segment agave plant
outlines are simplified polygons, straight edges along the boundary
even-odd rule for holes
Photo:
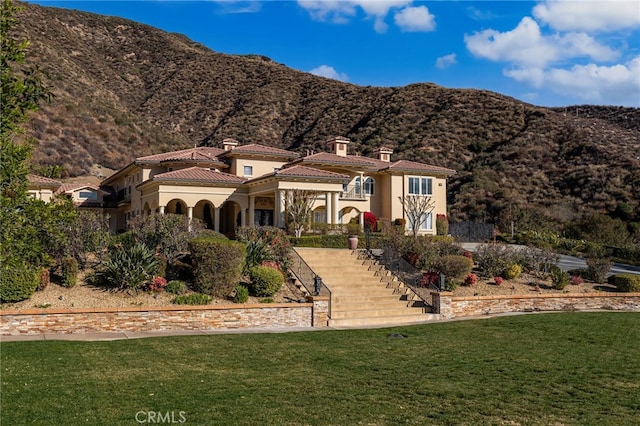
[[[114,245],[110,248],[108,257],[98,274],[99,277],[103,283],[112,287],[123,289],[139,290],[147,282],[159,271],[160,263],[154,252],[142,243],[138,242],[131,245],[123,244]]]

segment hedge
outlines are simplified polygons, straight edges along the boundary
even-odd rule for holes
[[[342,234],[335,235],[306,235],[299,237],[288,237],[293,246],[302,247],[325,248],[348,248],[348,235]],[[381,248],[383,239],[381,234],[372,233],[370,236],[370,248],[374,249]],[[358,237],[358,249],[366,249],[366,238],[363,234]]]
[[[38,269],[25,262],[17,261],[14,262],[10,261],[2,265],[0,272],[0,301],[5,302],[17,302],[28,299],[33,295],[37,288],[40,280]]]
[[[620,291],[625,292],[640,292],[640,275],[628,274],[617,274],[609,277],[608,282],[616,286]]]

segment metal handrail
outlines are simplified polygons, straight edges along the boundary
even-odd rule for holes
[[[395,251],[386,247],[378,259],[388,270],[415,293],[419,297],[420,297],[427,306],[431,306],[430,300],[425,299],[422,295],[420,291],[416,291],[417,288],[421,288],[422,271],[415,268]],[[431,284],[428,289],[438,291],[438,288]]]
[[[341,198],[350,199],[366,199],[364,188],[359,185],[345,185],[341,194]]]
[[[304,260],[294,247],[290,252],[290,257],[291,261],[290,270],[295,276],[295,277],[302,285],[305,288],[309,295],[326,296],[330,297],[331,293],[328,287],[321,281],[321,277],[318,276]]]

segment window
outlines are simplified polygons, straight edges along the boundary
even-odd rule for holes
[[[244,165],[243,168],[243,175],[246,176],[253,176],[253,166],[248,165]]]
[[[356,194],[360,194],[370,196],[374,194],[374,182],[373,178],[369,177],[364,178],[364,184],[362,187],[362,193],[361,190],[361,177],[357,177],[355,180]]]
[[[316,209],[314,212],[314,223],[326,223],[326,213],[324,209]]]
[[[428,195],[428,196],[432,195],[432,179],[425,177],[409,177],[409,184],[408,193],[411,195]]]
[[[418,229],[421,230],[428,231],[433,229],[432,213],[430,212],[428,213],[423,213],[420,218]],[[411,221],[408,221],[408,229],[412,230],[413,229]]]
[[[78,196],[80,199],[93,200],[97,199],[97,194],[96,192],[88,191],[80,191]]]

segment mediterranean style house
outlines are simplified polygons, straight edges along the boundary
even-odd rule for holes
[[[62,184],[53,180],[34,176],[30,177],[30,191],[35,197],[47,200],[56,194],[63,193],[72,197],[77,206],[100,210],[109,215],[110,227],[114,232],[126,229],[128,221],[139,216],[170,213],[199,219],[212,229],[230,235],[240,226],[265,225],[285,227],[285,196],[295,189],[312,191],[318,194],[313,206],[312,222],[337,226],[354,220],[361,224],[363,212],[371,212],[380,218],[407,224],[401,198],[406,196],[431,197],[433,209],[420,220],[420,233],[435,234],[435,216],[446,213],[446,178],[456,173],[451,169],[405,160],[391,161],[392,150],[382,147],[375,151],[376,158],[348,154],[349,138],[335,137],[327,141],[327,151],[301,156],[294,152],[257,144],[242,145],[232,139],[223,139],[221,148],[200,147],[140,157],[104,180],[100,186]]]

